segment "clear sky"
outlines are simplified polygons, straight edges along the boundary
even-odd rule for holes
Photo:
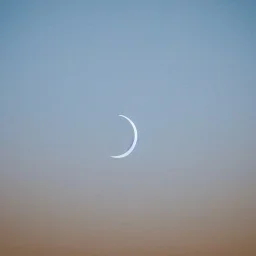
[[[38,233],[38,225],[47,234],[47,228],[53,227],[55,236],[48,239],[40,236],[37,241],[75,246],[87,245],[93,250],[111,250],[111,243],[122,247],[126,240],[129,245],[140,244],[147,246],[144,238],[147,233],[150,243],[163,246],[171,244],[173,235],[185,231],[189,233],[184,221],[189,219],[191,224],[200,216],[211,216],[213,223],[217,222],[216,211],[228,217],[232,208],[247,209],[244,205],[252,197],[254,179],[256,143],[255,88],[256,81],[255,44],[256,4],[252,1],[98,1],[0,1],[0,106],[1,112],[0,199],[6,210],[14,212],[23,224],[32,228],[28,241]],[[131,143],[132,128],[119,114],[127,115],[137,125],[139,140],[134,152],[125,159],[117,160],[109,157],[124,152]]]

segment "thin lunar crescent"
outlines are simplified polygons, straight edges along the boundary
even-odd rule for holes
[[[118,115],[121,117],[125,118],[131,125],[133,129],[134,133],[134,137],[133,142],[130,148],[124,153],[120,155],[114,156],[110,156],[113,158],[123,158],[131,154],[135,147],[138,139],[138,135],[136,126],[135,125],[132,120],[131,120],[127,117],[123,115]]]

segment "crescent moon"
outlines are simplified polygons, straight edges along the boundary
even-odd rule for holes
[[[131,120],[127,117],[123,115],[118,115],[121,117],[125,118],[131,125],[133,129],[134,133],[134,137],[131,147],[124,153],[120,155],[114,156],[110,156],[113,158],[122,158],[126,157],[131,154],[135,147],[138,139],[138,134],[137,129],[135,125],[132,120]]]

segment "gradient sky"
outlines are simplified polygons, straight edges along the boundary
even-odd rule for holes
[[[50,227],[56,231],[55,243],[77,246],[86,241],[91,245],[95,242],[102,250],[115,241],[121,245],[132,236],[135,244],[144,243],[143,237],[152,231],[151,240],[158,244],[168,244],[175,230],[186,230],[184,220],[210,216],[217,221],[216,212],[223,216],[225,211],[229,217],[235,206],[245,213],[253,194],[256,145],[255,92],[256,74],[255,51],[256,39],[255,30],[256,18],[254,1],[133,1],[120,2],[65,1],[60,4],[55,1],[0,1],[0,106],[1,112],[0,199],[9,215],[11,211],[32,234]],[[128,123],[118,114],[123,114],[132,119],[137,126],[139,138],[137,146],[130,156],[121,160],[113,159],[109,156],[123,153],[131,142],[132,130]],[[25,244],[29,241],[18,240]]]

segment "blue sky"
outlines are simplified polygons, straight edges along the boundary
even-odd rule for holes
[[[127,217],[127,210],[131,215],[131,220],[139,220],[144,213],[140,207],[144,202],[155,214],[151,219],[177,222],[177,212],[185,213],[191,209],[201,209],[206,201],[210,203],[223,197],[245,192],[245,188],[249,186],[255,164],[255,84],[256,80],[255,63],[255,1],[186,1],[186,5],[178,1],[145,1],[118,3],[111,2],[98,4],[87,1],[61,4],[39,1],[7,1],[1,4],[0,78],[1,138],[1,178],[8,193],[19,194],[32,210],[32,202],[44,205],[45,210],[51,206],[57,217],[59,209],[69,212],[71,207],[83,209],[82,213],[70,213],[71,218],[84,219],[89,218],[92,229],[107,216],[115,216],[120,222]],[[128,158],[120,160],[110,159],[111,155],[122,153],[130,143],[132,135],[131,127],[118,114],[125,114],[137,124],[139,139],[137,147]]]

